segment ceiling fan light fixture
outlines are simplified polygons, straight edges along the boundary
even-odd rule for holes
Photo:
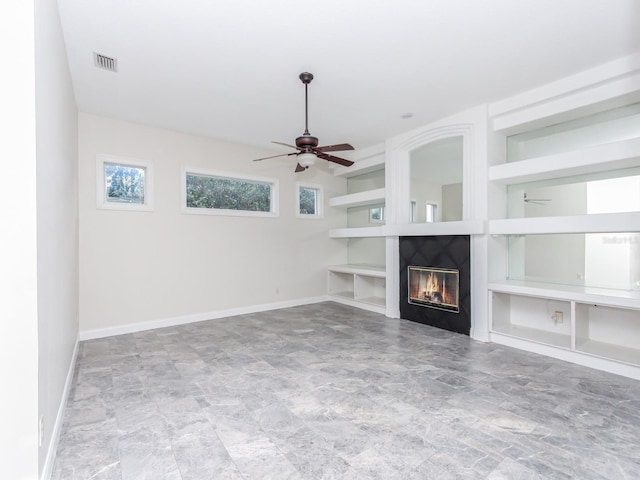
[[[314,164],[317,157],[314,153],[309,152],[305,152],[300,154],[297,156],[298,163],[304,167],[308,167]]]

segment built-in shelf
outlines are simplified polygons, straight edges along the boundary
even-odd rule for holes
[[[489,220],[489,233],[493,235],[542,234],[587,233],[602,233],[631,232],[640,230],[640,212],[631,212],[627,213],[616,213],[547,217],[538,217],[503,219]]]
[[[634,138],[551,155],[506,163],[489,167],[489,180],[497,183],[508,184],[515,184],[614,170],[638,166],[640,155],[640,138]]]
[[[565,285],[558,285],[516,281],[489,283],[490,298],[491,326],[490,338],[494,342],[525,349],[581,363],[612,372],[621,373],[616,363],[624,362],[630,365],[624,369],[625,375],[640,379],[640,306],[640,292]],[[564,349],[564,354],[556,349]]]
[[[383,229],[382,225],[377,227],[367,227],[347,228],[331,229],[329,232],[329,236],[332,238],[355,238],[378,237],[384,237]]]
[[[385,188],[378,189],[361,192],[331,198],[328,204],[332,207],[346,207],[344,208],[368,205],[379,204],[385,202]]]
[[[634,290],[623,290],[571,285],[554,284],[513,280],[505,280],[505,281],[489,283],[488,287],[490,291],[509,294],[558,299],[593,304],[612,306],[623,308],[640,309],[640,291]]]
[[[419,223],[399,225],[385,225],[377,227],[365,227],[333,229],[329,233],[331,238],[350,238],[398,236],[425,236],[448,235],[481,235],[485,233],[485,222],[481,221],[453,221],[451,222]]]
[[[623,347],[619,345],[591,340],[587,340],[576,347],[577,351],[605,358],[610,358],[627,363],[635,365],[640,365],[640,350],[631,348]]]
[[[376,265],[349,264],[345,265],[334,265],[328,267],[328,293],[334,301],[380,313],[386,313],[386,272],[385,267]]]
[[[571,336],[568,334],[564,334],[537,329],[523,326],[507,324],[494,328],[494,332],[519,338],[526,338],[527,340],[558,347],[570,349],[571,345]]]
[[[385,278],[386,274],[385,266],[362,264],[344,264],[342,265],[332,265],[328,267],[329,271],[342,273],[363,275],[380,278]]]

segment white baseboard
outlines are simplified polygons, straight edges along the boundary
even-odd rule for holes
[[[75,371],[75,367],[79,348],[79,337],[75,343],[74,350],[71,359],[65,383],[62,397],[59,406],[51,437],[41,475],[39,480],[50,480],[53,468],[63,423],[64,415],[70,392]]]
[[[254,305],[229,309],[155,320],[92,330],[79,331],[79,341],[102,338],[154,329],[180,325],[209,320],[218,319],[240,315],[255,313],[310,304],[318,303],[330,300],[329,296],[320,296],[258,305]]]

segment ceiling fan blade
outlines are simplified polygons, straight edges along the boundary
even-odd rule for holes
[[[314,148],[315,151],[324,152],[341,151],[350,150],[354,150],[354,147],[349,144],[345,143],[341,144],[340,144],[324,146]]]
[[[299,150],[300,150],[300,148],[296,146],[281,142],[276,141],[272,141],[272,143],[281,145],[285,146]]]
[[[290,153],[288,154],[282,154],[266,157],[255,159],[252,161],[260,161],[268,159],[280,157],[285,156],[297,155],[297,153]]]
[[[303,171],[307,169],[301,165],[299,164],[301,163],[297,163],[295,170],[296,173],[302,172]]]
[[[355,163],[353,161],[334,156],[326,154],[321,152],[316,153],[318,157],[329,161],[335,163],[342,165],[347,167],[352,165]]]

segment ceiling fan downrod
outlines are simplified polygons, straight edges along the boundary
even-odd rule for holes
[[[303,135],[307,136],[310,135],[308,128],[308,84],[314,79],[313,74],[308,72],[304,72],[299,75],[300,79],[305,86],[305,130]]]

